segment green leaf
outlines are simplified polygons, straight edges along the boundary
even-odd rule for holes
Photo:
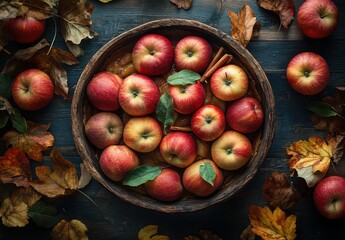
[[[142,165],[127,173],[122,181],[122,184],[134,187],[146,183],[147,181],[155,179],[161,172],[161,167],[157,166]]]
[[[198,73],[188,70],[182,70],[173,74],[168,77],[167,82],[172,85],[182,85],[193,84],[202,77]]]
[[[6,126],[7,123],[9,118],[9,114],[5,111],[1,111],[0,114],[0,129]]]
[[[57,224],[62,218],[62,216],[61,215],[57,215],[57,209],[53,206],[48,205],[48,204],[43,201],[38,201],[29,208],[28,212],[28,216],[40,227],[50,228]]]
[[[12,125],[18,132],[23,133],[27,133],[27,124],[26,120],[16,108],[14,111],[14,114],[11,114],[10,117],[12,124]]]
[[[12,80],[10,74],[8,74],[0,73],[0,96],[6,97],[7,98],[11,96],[11,90]]]
[[[213,186],[214,185],[214,181],[216,176],[215,171],[213,167],[209,162],[206,162],[202,165],[200,165],[199,170],[201,177],[207,182],[211,185]]]
[[[333,106],[327,103],[323,102],[315,101],[317,102],[313,102],[307,106],[308,110],[309,110],[315,114],[320,117],[330,117],[338,115],[338,114]]]
[[[166,93],[161,96],[159,101],[157,105],[156,111],[157,117],[160,122],[164,123],[164,129],[174,121],[174,109],[172,97],[167,93]]]

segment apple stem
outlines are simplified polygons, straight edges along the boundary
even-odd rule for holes
[[[188,132],[192,132],[192,131],[191,127],[187,126],[186,127],[176,126],[170,126],[170,130],[173,131],[177,131]]]

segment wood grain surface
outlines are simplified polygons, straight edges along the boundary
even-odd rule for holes
[[[290,175],[285,148],[296,140],[305,139],[312,135],[325,136],[324,132],[315,130],[310,120],[310,113],[305,107],[308,102],[321,99],[324,95],[333,95],[335,86],[345,85],[345,5],[343,0],[334,0],[340,11],[340,20],[336,30],[331,36],[325,39],[315,40],[304,37],[297,27],[296,18],[288,30],[280,28],[279,17],[275,14],[260,8],[254,0],[241,1],[237,0],[194,0],[192,8],[187,11],[178,9],[167,1],[147,0],[114,0],[106,5],[95,0],[89,0],[94,4],[93,23],[94,29],[99,35],[93,39],[83,42],[84,55],[78,58],[80,64],[73,66],[66,66],[69,82],[69,98],[65,100],[57,95],[48,107],[34,113],[23,113],[27,118],[44,123],[51,123],[50,130],[56,138],[54,146],[61,151],[65,158],[71,161],[78,167],[81,162],[73,140],[71,122],[71,102],[75,87],[82,72],[90,59],[100,48],[114,37],[136,26],[154,20],[168,18],[179,18],[199,21],[229,34],[231,26],[227,11],[231,10],[238,12],[245,3],[251,6],[261,25],[260,35],[250,42],[247,48],[263,68],[272,86],[276,105],[276,116],[275,137],[267,156],[257,174],[237,195],[229,200],[199,211],[191,213],[167,214],[141,208],[120,200],[94,179],[83,191],[99,205],[100,211],[86,197],[79,193],[51,201],[67,219],[79,219],[87,226],[89,239],[116,240],[136,240],[139,229],[150,224],[158,224],[160,233],[168,234],[175,240],[181,239],[188,234],[197,234],[200,229],[209,229],[226,240],[239,239],[240,234],[249,224],[248,214],[250,205],[255,204],[261,206],[269,204],[262,194],[263,181],[274,171],[280,171]],[[285,70],[290,58],[302,51],[313,51],[323,56],[329,64],[331,75],[330,83],[322,93],[311,97],[302,96],[293,91],[287,83]],[[302,195],[302,199],[288,213],[297,215],[297,239],[322,240],[326,239],[343,240],[345,235],[345,220],[335,221],[326,220],[316,210],[312,201],[312,189],[306,188],[302,180],[295,177],[291,180]],[[7,228],[0,224],[0,240],[50,239],[50,229],[37,228],[33,222],[23,228]],[[339,164],[331,168],[329,174],[333,174],[345,176],[345,163],[344,159]],[[54,33],[54,24],[52,20],[48,20],[44,36],[48,41],[52,40]],[[23,45],[10,44],[6,47],[11,53],[24,46]],[[55,46],[67,50],[59,33]],[[0,64],[1,70],[8,57],[5,53],[0,52]],[[302,0],[296,0],[296,11],[302,3]],[[48,152],[45,156],[45,161],[49,166],[50,162]]]

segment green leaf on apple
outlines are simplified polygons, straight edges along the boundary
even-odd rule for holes
[[[157,117],[160,122],[164,123],[164,130],[169,124],[173,123],[174,119],[174,109],[172,97],[167,93],[164,93],[160,98],[160,99],[157,105],[156,110]]]
[[[211,164],[209,162],[205,162],[205,164],[201,165],[200,164],[199,170],[201,177],[207,182],[211,185],[213,186],[214,185],[214,181],[216,177],[215,171]]]
[[[309,110],[319,117],[330,117],[338,115],[335,108],[331,105],[325,102],[316,101],[311,103],[307,106],[308,110]]]
[[[14,114],[12,114],[10,115],[10,119],[12,123],[12,126],[20,133],[27,133],[28,131],[27,123],[26,120],[17,109],[14,109]]]
[[[193,84],[201,78],[201,76],[197,73],[193,71],[187,70],[182,70],[180,71],[175,73],[171,75],[167,78],[167,82],[172,85],[182,85]]]
[[[58,215],[57,213],[57,209],[53,206],[49,205],[43,201],[38,201],[30,207],[28,211],[28,215],[37,225],[38,226],[48,228],[52,227],[58,223],[62,218],[62,215]]]
[[[157,166],[143,165],[141,165],[127,173],[122,181],[122,184],[125,185],[129,186],[134,187],[141,185],[147,182],[147,181],[154,180],[161,172],[161,167]]]
[[[12,80],[10,74],[6,73],[0,73],[0,96],[7,98],[11,96],[11,90]]]

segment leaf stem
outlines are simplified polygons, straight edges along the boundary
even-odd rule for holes
[[[57,25],[55,17],[53,15],[52,19],[53,17],[54,25],[54,35],[48,51],[47,54],[48,56],[55,42],[57,34]]]

